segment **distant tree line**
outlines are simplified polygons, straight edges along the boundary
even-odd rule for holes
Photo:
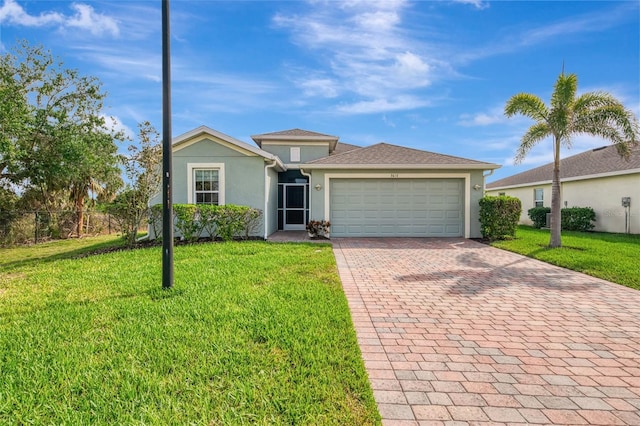
[[[77,70],[69,69],[42,46],[31,46],[24,41],[17,44],[11,52],[0,56],[0,218],[6,231],[18,217],[20,211],[41,212],[45,215],[49,234],[55,238],[68,237],[61,232],[60,212],[73,212],[73,235],[81,236],[84,228],[85,211],[101,206],[107,210],[115,198],[135,192],[135,197],[127,196],[131,203],[138,203],[139,209],[146,208],[148,197],[158,189],[160,181],[158,166],[161,160],[161,149],[157,132],[149,122],[139,123],[138,143],[130,146],[127,154],[119,154],[118,149],[121,144],[132,141],[121,131],[114,128],[113,121],[103,112],[106,95],[99,80],[95,77],[80,75]],[[125,185],[123,171],[128,178]]]

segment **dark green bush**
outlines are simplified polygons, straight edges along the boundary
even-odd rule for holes
[[[520,200],[518,198],[509,196],[485,196],[479,201],[480,205],[480,215],[481,231],[483,238],[490,240],[507,239],[514,238],[522,209]]]
[[[535,207],[528,210],[528,216],[532,221],[534,227],[539,229],[546,226],[546,217],[548,213],[551,213],[551,207]]]
[[[594,210],[589,207],[574,207],[570,208],[561,208],[561,229],[571,231],[587,231],[593,229],[595,225],[592,222],[596,220],[596,216]],[[533,226],[538,229],[546,226],[546,217],[548,213],[551,213],[551,207],[536,207],[528,210],[528,215],[533,222]]]
[[[561,230],[578,231],[588,231],[594,228],[595,226],[592,222],[596,220],[596,215],[594,211],[591,207],[574,207],[570,208],[563,208],[561,211]]]

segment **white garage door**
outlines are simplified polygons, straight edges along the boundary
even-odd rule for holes
[[[463,179],[368,179],[330,179],[330,209],[331,235],[337,237],[357,236],[402,237],[460,237],[464,235],[464,222]]]

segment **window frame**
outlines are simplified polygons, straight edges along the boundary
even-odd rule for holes
[[[534,188],[534,196],[533,194],[534,202],[534,207],[544,207],[544,188]],[[538,200],[538,193],[540,194],[540,198]]]
[[[188,171],[187,182],[187,204],[196,204],[195,174],[196,170],[218,170],[218,205],[225,205],[225,176],[224,163],[188,163],[187,166]]]

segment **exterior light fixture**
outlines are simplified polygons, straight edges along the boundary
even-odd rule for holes
[[[320,184],[316,184],[314,187],[316,191],[320,191],[322,187]]]
[[[473,186],[473,189],[476,190],[476,191],[481,189],[481,186],[477,184]]]

